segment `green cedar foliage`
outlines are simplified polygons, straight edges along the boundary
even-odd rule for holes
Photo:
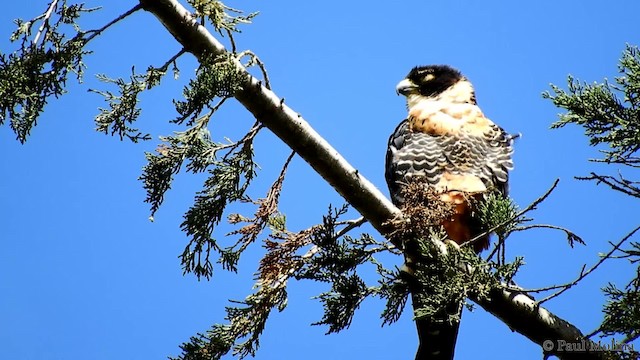
[[[56,98],[66,93],[65,87],[70,72],[75,74],[76,79],[81,82],[85,66],[82,58],[90,52],[83,48],[91,37],[89,32],[82,31],[77,23],[78,18],[83,14],[97,10],[85,8],[82,4],[67,5],[66,0],[56,6],[54,1],[45,13],[29,21],[16,19],[17,30],[11,35],[10,40],[19,43],[19,48],[11,54],[0,53],[0,126],[8,119],[11,128],[21,143],[25,142],[48,101],[52,96]]]
[[[633,197],[640,198],[640,183],[637,179],[629,178],[629,174],[637,176],[637,169],[640,165],[638,154],[640,147],[640,51],[637,46],[627,45],[622,55],[618,68],[619,74],[612,83],[606,80],[599,83],[588,84],[569,76],[567,90],[551,84],[553,93],[547,92],[542,96],[549,99],[558,107],[565,110],[551,127],[557,128],[572,124],[583,127],[591,145],[599,147],[603,158],[590,160],[607,164],[618,174],[612,175],[593,172],[589,175],[577,179],[594,181],[598,184],[605,184],[612,189]],[[635,234],[640,227],[630,232],[613,248],[607,259],[626,259],[632,268],[632,279],[622,287],[609,283],[602,289],[608,300],[603,308],[604,318],[602,324],[593,335],[616,336],[618,340],[628,344],[640,337],[640,267],[640,244],[632,241],[626,248],[622,245]],[[630,358],[637,358],[638,353],[629,353]]]

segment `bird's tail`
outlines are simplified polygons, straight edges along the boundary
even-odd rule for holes
[[[416,354],[415,360],[453,360],[462,310],[462,302],[452,302],[439,312],[429,318],[420,319],[416,319],[417,332],[420,340],[418,350]]]

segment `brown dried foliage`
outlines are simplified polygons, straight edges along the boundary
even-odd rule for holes
[[[276,215],[278,211],[279,197],[281,193],[283,183],[286,173],[289,164],[296,152],[292,152],[287,159],[283,167],[279,176],[269,189],[266,197],[258,200],[259,206],[253,218],[249,219],[237,214],[233,214],[229,216],[228,221],[233,224],[241,222],[249,223],[239,229],[227,234],[230,235],[240,234],[241,236],[234,246],[240,246],[240,250],[244,250],[248,245],[254,242],[262,231],[268,224],[272,216]]]
[[[441,200],[441,194],[437,192],[431,187],[427,185],[425,179],[412,179],[402,190],[402,195],[404,202],[401,208],[402,214],[390,221],[391,225],[395,229],[391,236],[398,239],[402,242],[408,239],[428,239],[433,231],[433,227],[440,227],[444,221],[451,218],[454,214],[454,206]]]
[[[259,278],[262,286],[280,286],[299,269],[304,265],[304,260],[314,254],[312,250],[301,256],[297,254],[298,250],[311,243],[311,236],[314,232],[316,228],[315,226],[297,233],[293,233],[286,231],[276,234],[272,234],[270,239],[265,240],[265,247],[268,253],[261,259],[259,269]]]

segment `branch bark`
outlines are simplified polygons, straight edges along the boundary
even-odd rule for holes
[[[612,359],[619,358],[618,353],[593,350],[598,348],[594,342],[586,338],[579,329],[570,323],[539,306],[537,302],[529,296],[519,291],[508,289],[494,289],[486,299],[470,298],[488,312],[502,320],[512,331],[516,331],[542,347],[545,355],[554,355],[563,360],[594,359]]]
[[[261,122],[297,153],[343,197],[371,223],[374,228],[384,235],[389,233],[391,229],[385,224],[400,211],[371,183],[352,166],[297,113],[286,105],[273,93],[247,72],[247,80],[241,89],[235,94],[235,98]],[[547,341],[571,343],[579,342],[585,339],[579,329],[536,304],[534,300],[523,294],[510,290],[495,290],[488,299],[471,299],[487,311],[499,318],[513,330],[520,333],[541,346]],[[177,0],[139,0],[143,8],[155,15],[181,45],[199,59],[205,54],[223,54],[228,51],[205,27],[201,26]],[[603,359],[603,352],[564,352],[550,351],[563,359]],[[246,72],[243,66],[237,61],[238,68]],[[402,244],[394,244],[400,249]]]
[[[398,211],[384,195],[352,166],[296,112],[290,108],[278,97],[257,79],[247,73],[247,80],[235,95],[236,99],[260,121],[300,156],[379,231],[383,234],[389,232],[383,225],[395,215]],[[219,55],[227,52],[223,45],[204,27],[199,24],[177,0],[140,0],[141,7],[155,15],[173,36],[190,52],[200,60],[205,53]],[[236,62],[237,67],[247,72],[240,62]],[[399,244],[394,244],[400,248]]]

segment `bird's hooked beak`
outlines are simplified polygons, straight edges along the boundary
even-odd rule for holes
[[[396,87],[396,93],[400,95],[406,96],[415,91],[418,89],[418,86],[414,84],[411,80],[407,79],[404,79],[398,83]]]

